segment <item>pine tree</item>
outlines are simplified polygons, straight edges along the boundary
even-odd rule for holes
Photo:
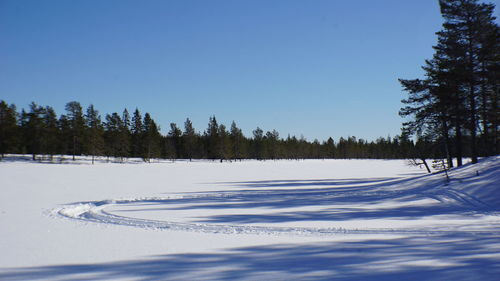
[[[122,122],[121,118],[116,112],[111,114],[107,114],[105,118],[106,122],[105,123],[105,132],[104,137],[105,135],[106,154],[108,157],[112,156],[116,158],[120,157],[120,140],[119,142],[120,134],[120,129]]]
[[[92,157],[92,164],[94,164],[94,160],[96,155],[102,155],[104,151],[104,130],[99,112],[95,109],[92,104],[87,108],[86,117],[87,127],[86,140],[87,150]]]
[[[494,123],[486,120],[489,112],[498,111],[489,109],[498,94],[491,90],[498,86],[498,78],[490,78],[487,69],[494,69],[493,65],[498,65],[498,27],[495,23],[492,14],[494,6],[490,4],[479,4],[477,0],[440,0],[440,6],[442,15],[445,20],[441,31],[437,32],[439,42],[434,46],[435,52],[432,60],[427,61],[423,68],[426,73],[426,80],[400,80],[404,90],[408,92],[409,98],[402,102],[408,105],[400,110],[400,114],[404,117],[410,116],[414,119],[405,123],[404,128],[408,134],[416,134],[420,137],[431,138],[433,142],[443,143],[444,151],[448,160],[448,165],[451,165],[451,153],[456,154],[458,167],[462,164],[464,133],[469,145],[469,152],[473,163],[477,162],[478,151],[477,147],[478,121],[483,118],[482,134],[484,139],[489,139],[489,123]],[[453,133],[455,141],[450,141]]]
[[[15,105],[8,105],[5,101],[1,100],[0,103],[0,160],[3,159],[5,153],[12,153],[17,151],[17,147],[19,142],[17,124],[17,114]]]
[[[168,141],[169,141],[172,148],[172,151],[170,157],[172,159],[176,159],[180,157],[181,155],[182,144],[181,141],[182,132],[177,126],[175,123],[170,123],[170,130],[168,133]]]
[[[59,145],[58,144],[58,139],[59,133],[58,122],[56,114],[54,109],[50,106],[46,106],[42,112],[43,125],[42,136],[42,142],[41,146],[42,148],[42,152],[49,155],[51,161],[53,160],[53,156],[57,153]]]
[[[264,158],[264,144],[263,142],[264,138],[263,134],[263,130],[258,127],[253,131],[253,157],[256,159],[260,160]]]
[[[43,112],[43,108],[32,102],[30,105],[30,111],[31,112],[27,113],[22,109],[21,120],[21,124],[24,134],[24,142],[26,146],[28,153],[32,154],[32,159],[36,161],[36,155],[41,153],[41,147],[42,143],[43,133],[44,126],[42,116]]]
[[[71,135],[72,149],[73,160],[75,160],[75,155],[81,155],[83,148],[83,139],[85,128],[85,120],[84,120],[82,108],[79,102],[73,101],[68,103],[67,103],[65,108],[67,112],[67,118],[69,122]]]

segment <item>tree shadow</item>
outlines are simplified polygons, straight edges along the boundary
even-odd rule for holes
[[[258,279],[271,280],[399,280],[403,279],[414,280],[497,280],[500,273],[500,242],[497,237],[489,236],[453,235],[441,236],[415,236],[396,239],[374,239],[350,241],[300,244],[286,244],[228,249],[222,252],[181,254],[157,256],[128,261],[92,264],[60,265],[23,268],[7,268],[0,271],[0,280],[102,280],[123,279],[146,280],[254,280]]]

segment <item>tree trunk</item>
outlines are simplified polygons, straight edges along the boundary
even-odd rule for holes
[[[431,171],[425,158],[421,158],[422,161],[424,165],[428,172],[429,173],[431,173]]]
[[[462,135],[460,126],[457,121],[456,128],[456,133],[455,140],[457,164],[457,168],[458,167],[462,166],[462,156],[463,158],[462,151]]]

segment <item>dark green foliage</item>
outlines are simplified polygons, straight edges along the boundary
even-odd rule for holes
[[[196,150],[197,137],[195,130],[191,121],[188,117],[184,124],[184,132],[182,136],[182,143],[183,157],[190,160],[195,156],[199,154]]]
[[[186,119],[183,132],[175,123],[171,123],[169,132],[164,137],[160,133],[160,128],[147,112],[142,119],[138,108],[130,119],[128,112],[107,114],[103,123],[98,111],[91,104],[82,118],[83,128],[81,155],[112,157],[122,162],[128,157],[139,157],[148,162],[156,158],[173,159],[217,159],[230,161],[244,159],[318,159],[335,158],[340,159],[363,158],[369,159],[438,158],[443,154],[441,139],[424,135],[417,140],[416,144],[405,134],[393,138],[389,137],[368,141],[351,136],[347,138],[340,138],[337,142],[330,138],[322,143],[318,140],[309,141],[302,137],[289,136],[284,140],[275,129],[266,132],[258,127],[254,130],[251,138],[246,137],[233,120],[228,131],[224,124],[219,124],[214,116],[210,117],[208,127],[203,135],[197,133],[190,120]],[[71,141],[74,135],[75,119],[80,118],[78,109],[75,114],[68,110],[68,115],[61,115],[58,120],[52,107],[41,107],[32,102],[29,112],[22,110],[20,114],[16,113],[14,105],[9,106],[4,102],[0,102],[1,123],[2,147],[4,153],[31,153],[35,159],[37,155],[72,154],[74,149]],[[72,104],[77,109],[79,104]],[[471,152],[466,150],[464,156]],[[19,122],[15,122],[19,114]]]
[[[83,144],[84,138],[85,125],[82,108],[79,102],[73,101],[66,104],[67,118],[69,122],[70,139],[68,140],[71,144],[72,150],[73,160],[75,160],[75,155],[81,155],[83,151]]]
[[[160,150],[161,136],[159,132],[159,128],[151,117],[149,113],[146,113],[144,117],[143,124],[142,142],[143,146],[142,153],[142,157],[145,161],[150,162],[154,158],[159,158],[160,154]]]
[[[104,128],[102,124],[101,118],[97,110],[95,110],[93,105],[90,105],[87,110],[86,117],[86,126],[87,131],[86,136],[86,150],[92,157],[92,163],[94,163],[95,156],[99,155],[103,155],[105,151],[104,138]]]
[[[17,124],[17,115],[16,108],[13,104],[9,106],[3,99],[0,103],[0,159],[3,158],[5,153],[10,152],[19,152],[18,147],[20,144],[19,134],[19,130]]]
[[[168,131],[166,149],[167,147],[166,154],[166,158],[176,159],[181,157],[182,149],[182,144],[181,140],[182,132],[177,126],[175,123],[171,123],[170,125],[170,129],[169,133]]]
[[[437,32],[438,40],[433,58],[425,63],[424,70],[426,75],[425,79],[400,80],[404,90],[408,93],[408,99],[403,100],[405,107],[401,109],[400,116],[411,117],[410,121],[403,123],[404,134],[413,135],[440,145],[441,149],[436,149],[441,158],[447,159],[448,165],[452,165],[452,156],[456,157],[458,166],[462,165],[462,157],[468,154],[476,164],[478,156],[494,155],[498,153],[498,123],[499,117],[498,104],[499,66],[500,62],[499,43],[499,26],[495,23],[493,15],[494,4],[481,4],[476,0],[439,0],[441,11],[444,21],[442,30]]]

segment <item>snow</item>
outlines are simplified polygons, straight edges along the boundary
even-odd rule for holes
[[[427,175],[424,170],[410,166],[404,160],[336,160],[215,162],[207,161],[159,161],[152,164],[130,159],[127,163],[108,163],[102,158],[93,166],[87,158],[55,164],[24,161],[21,156],[0,163],[0,280],[234,280],[332,280],[408,279],[413,280],[496,280],[500,270],[500,157],[483,158],[479,164],[465,166],[451,171],[451,182],[446,184],[444,174]]]

